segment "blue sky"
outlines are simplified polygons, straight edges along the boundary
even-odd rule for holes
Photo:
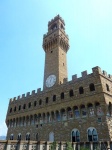
[[[43,82],[44,64],[45,55],[42,46],[43,34],[47,33],[47,26],[48,22],[58,14],[65,20],[66,26],[66,32],[69,36],[70,42],[70,49],[67,54],[68,64],[68,78],[70,81],[72,75],[76,74],[80,77],[82,71],[86,70],[91,73],[91,68],[96,66],[100,66],[103,70],[107,70],[108,74],[112,74],[112,0],[48,0],[0,0],[0,135],[5,135],[6,133],[5,119],[8,107],[9,99],[25,93],[34,90],[43,86]]]

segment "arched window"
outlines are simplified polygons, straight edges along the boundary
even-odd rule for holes
[[[36,135],[36,139],[38,142],[38,132]]]
[[[21,133],[19,133],[17,139],[17,140],[21,140]]]
[[[28,106],[30,109],[31,106],[31,102],[29,102]]]
[[[37,104],[37,101],[34,101],[34,108]]]
[[[71,133],[71,138],[72,142],[80,142],[80,133],[78,129],[73,129]]]
[[[69,96],[71,97],[75,95],[74,94],[72,88],[69,92]]]
[[[51,132],[49,134],[49,141],[55,142],[54,141],[54,134],[55,133]]]
[[[26,104],[24,104],[23,107],[23,109],[26,109]]]
[[[27,133],[26,136],[26,140],[30,140],[30,133]]]
[[[79,87],[79,94],[83,94],[84,92],[84,91],[83,87]]]
[[[18,108],[19,112],[21,109],[21,105],[19,105],[19,110]]]
[[[12,112],[12,108],[10,108],[10,114]]]
[[[49,98],[47,96],[46,99],[46,105],[48,102]]]
[[[93,83],[92,83],[89,85],[90,91],[95,91],[95,87]]]
[[[39,105],[42,105],[42,100],[40,98],[39,103]]]
[[[64,99],[64,92],[62,92],[61,95],[61,99]]]
[[[109,89],[109,85],[107,83],[106,86],[107,91],[111,91]]]
[[[56,101],[56,95],[53,95],[53,101]]]
[[[14,113],[16,110],[16,105],[14,108]]]
[[[88,140],[89,142],[93,141],[94,142],[98,141],[98,137],[97,130],[93,127],[89,127],[91,128],[88,128],[87,132],[88,136]]]
[[[10,136],[10,140],[13,140],[14,136],[12,133]]]

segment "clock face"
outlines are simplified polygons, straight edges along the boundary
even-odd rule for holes
[[[50,75],[46,80],[46,87],[51,87],[55,84],[56,80],[56,76],[54,75]]]

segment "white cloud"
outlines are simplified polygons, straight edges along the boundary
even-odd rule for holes
[[[5,122],[1,123],[0,124],[0,136],[4,135],[5,137],[7,132],[7,127],[5,123]]]

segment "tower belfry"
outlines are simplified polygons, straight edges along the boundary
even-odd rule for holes
[[[64,79],[68,77],[67,72],[67,65],[66,54],[69,48],[69,39],[67,34],[66,36],[65,29],[65,24],[63,19],[58,15],[48,23],[48,30],[47,34],[44,35],[43,40],[43,48],[45,52],[45,61],[44,76],[44,80],[43,89],[46,89],[59,84],[62,84]]]

